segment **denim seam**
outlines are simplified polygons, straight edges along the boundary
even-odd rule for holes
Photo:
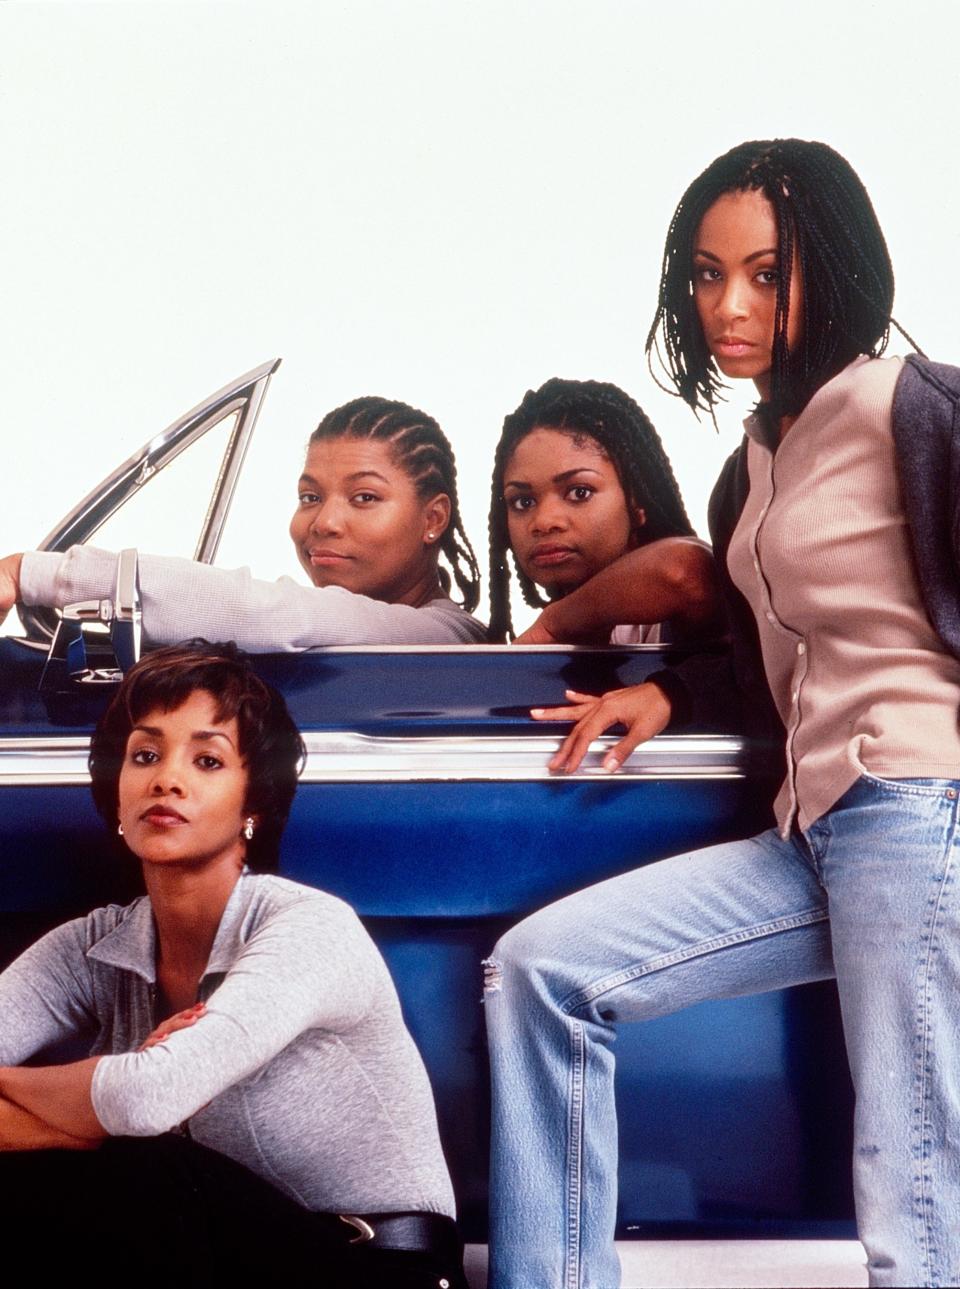
[[[571,995],[559,1002],[560,1011],[568,1014],[583,1005],[622,985],[680,963],[711,954],[725,948],[828,920],[829,915],[825,906],[747,928],[679,949],[673,952],[623,970]]]
[[[937,943],[938,928],[946,888],[952,880],[952,855],[956,831],[956,809],[954,805],[944,848],[944,860],[935,896],[931,897],[932,910],[927,929],[926,948],[922,961],[917,1024],[919,1047],[917,1062],[919,1078],[916,1112],[919,1152],[919,1169],[917,1179],[918,1215],[920,1219],[924,1264],[932,1285],[940,1282],[934,1265],[939,1254],[929,1219],[933,1204],[932,1187],[928,1169],[931,1128],[929,1121],[929,1083],[931,1054],[930,1029],[930,983],[933,970],[933,959],[938,950]]]
[[[861,768],[860,773],[861,779],[870,785],[886,792],[900,796],[934,797],[943,796],[945,790],[957,787],[959,780],[929,776],[931,781],[924,784],[911,784],[908,780],[883,778]]]
[[[582,1025],[574,1021],[570,1031],[571,1063],[568,1115],[567,1198],[565,1289],[578,1289],[580,1276],[580,1255],[582,1172],[585,1041]]]
[[[829,812],[813,824],[805,835],[806,847],[809,854],[809,862],[818,880],[823,888],[823,865],[833,834],[833,821],[832,816]]]

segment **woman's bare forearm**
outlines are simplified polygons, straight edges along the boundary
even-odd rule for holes
[[[20,590],[20,571],[22,556],[18,553],[0,559],[0,623],[4,620],[7,614],[14,606],[19,598]]]
[[[94,1071],[100,1058],[92,1057],[81,1061],[62,1065],[35,1067],[0,1067],[0,1096],[68,1136],[84,1140],[101,1139],[107,1135],[94,1112],[91,1097],[91,1085]]]
[[[555,639],[574,642],[605,638],[616,625],[635,623],[644,624],[670,620],[691,631],[707,633],[720,620],[713,555],[701,542],[685,538],[666,538],[626,553],[572,592],[546,607],[537,622]]]
[[[95,1148],[100,1141],[76,1137],[53,1126],[29,1111],[0,1096],[0,1151],[18,1151],[56,1149],[82,1150]]]

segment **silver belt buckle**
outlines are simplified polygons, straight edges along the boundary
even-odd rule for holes
[[[352,1244],[370,1241],[375,1238],[375,1232],[372,1226],[364,1219],[358,1216],[340,1214],[339,1220],[352,1227],[359,1233],[355,1236],[350,1238],[348,1243]]]

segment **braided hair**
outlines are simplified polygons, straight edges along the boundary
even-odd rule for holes
[[[792,139],[743,142],[710,164],[685,192],[671,220],[665,244],[657,310],[645,346],[653,379],[653,352],[677,393],[695,411],[714,413],[724,387],[706,344],[693,295],[693,266],[696,235],[705,214],[720,196],[733,192],[761,191],[772,206],[778,231],[778,277],[771,364],[771,397],[764,409],[774,425],[785,415],[798,415],[814,392],[857,355],[879,356],[887,346],[891,324],[914,344],[892,316],[894,277],[887,247],[867,191],[847,160],[824,143]],[[791,266],[797,256],[803,295],[803,328],[792,352],[787,344]]]
[[[311,436],[310,444],[340,438],[375,439],[389,444],[395,463],[407,473],[414,485],[418,498],[425,501],[442,491],[450,498],[451,520],[438,545],[451,569],[438,568],[441,585],[447,593],[451,588],[450,572],[461,594],[464,609],[472,612],[479,600],[480,573],[478,561],[463,526],[457,492],[457,471],[452,447],[437,422],[426,414],[404,403],[375,396],[366,396],[355,399],[327,413]]]
[[[656,430],[638,404],[625,392],[611,383],[552,378],[537,390],[528,390],[519,407],[505,418],[502,433],[496,448],[489,519],[490,567],[490,640],[501,641],[513,633],[509,596],[510,568],[508,557],[510,546],[503,482],[507,465],[518,444],[537,427],[566,432],[575,439],[591,437],[614,466],[630,512],[642,508],[646,516],[640,544],[670,536],[694,534],[673,471]],[[534,607],[547,607],[534,582],[513,560],[524,601]]]

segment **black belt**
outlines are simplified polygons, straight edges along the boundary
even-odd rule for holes
[[[360,1215],[348,1214],[337,1215],[348,1244],[388,1250],[422,1252],[461,1261],[463,1253],[463,1246],[456,1224],[452,1218],[439,1214],[419,1211],[364,1214]]]

